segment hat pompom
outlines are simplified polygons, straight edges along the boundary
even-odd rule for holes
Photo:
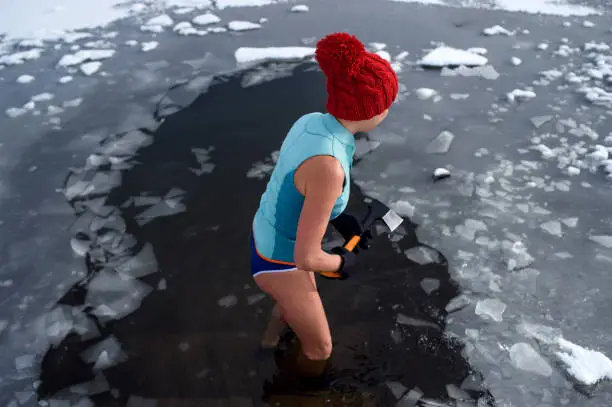
[[[336,33],[326,36],[317,43],[315,57],[323,72],[328,78],[332,78],[340,76],[352,76],[357,73],[366,53],[365,46],[356,37],[346,33]]]

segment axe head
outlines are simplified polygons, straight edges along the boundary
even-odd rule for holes
[[[368,214],[366,216],[363,222],[363,229],[369,229],[376,221],[381,220],[391,232],[395,231],[400,226],[404,219],[401,217],[387,206],[381,202],[375,199],[373,199],[369,206]]]

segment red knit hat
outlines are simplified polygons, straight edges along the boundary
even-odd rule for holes
[[[367,52],[363,44],[354,36],[344,33],[334,33],[323,38],[317,44],[315,57],[327,79],[326,85],[328,96],[326,107],[328,112],[339,119],[354,121],[367,120],[382,113],[391,106],[398,93],[398,79],[390,64],[385,60],[376,54]]]

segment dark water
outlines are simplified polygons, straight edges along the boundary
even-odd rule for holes
[[[86,248],[87,276],[72,287],[57,306],[82,311],[95,323],[101,335],[94,337],[73,332],[45,353],[40,372],[39,400],[78,400],[86,394],[97,405],[149,405],[145,399],[157,400],[157,405],[239,406],[268,405],[296,406],[307,405],[394,406],[401,394],[393,395],[392,389],[421,391],[426,398],[442,403],[425,405],[495,406],[495,402],[484,386],[481,375],[472,370],[462,354],[463,343],[444,333],[448,302],[460,293],[459,285],[450,278],[445,260],[424,266],[411,262],[401,252],[418,245],[414,224],[407,220],[401,233],[378,236],[371,250],[360,255],[360,275],[343,283],[319,279],[319,287],[330,322],[334,343],[332,381],[326,388],[308,392],[275,373],[272,356],[257,357],[257,347],[273,303],[259,292],[249,273],[248,231],[267,178],[246,177],[254,162],[265,161],[279,146],[290,125],[303,113],[324,110],[325,92],[322,74],[308,65],[295,65],[293,75],[249,87],[241,86],[252,71],[215,77],[209,89],[191,102],[183,85],[171,89],[151,117],[162,125],[107,137],[101,144],[108,146],[127,137],[150,140],[133,156],[68,176],[67,186],[73,185],[73,178],[91,179],[102,172],[113,174],[122,167],[120,182],[110,182],[109,191],[73,198],[70,203],[79,219],[73,227],[77,246]],[[136,310],[125,316],[100,313],[100,304],[118,299],[110,289],[91,291],[103,275],[111,281],[118,278],[117,270],[133,275],[141,284],[132,287],[134,301],[142,301]],[[114,366],[99,369],[83,360],[82,353],[111,337],[121,347],[122,355]],[[166,216],[148,218],[139,196],[167,197]],[[157,262],[130,269],[121,266],[133,253],[151,249]],[[348,210],[363,211],[365,198],[354,184]],[[420,285],[424,277],[440,283],[429,295]],[[400,406],[415,405],[405,398]],[[462,405],[451,398],[467,398]]]

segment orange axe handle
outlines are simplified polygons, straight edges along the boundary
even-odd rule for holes
[[[347,251],[352,252],[354,249],[359,243],[361,239],[361,237],[357,235],[354,235],[344,246],[344,247]],[[337,279],[341,277],[340,273],[336,272],[320,272],[321,275],[328,278],[333,278]]]

